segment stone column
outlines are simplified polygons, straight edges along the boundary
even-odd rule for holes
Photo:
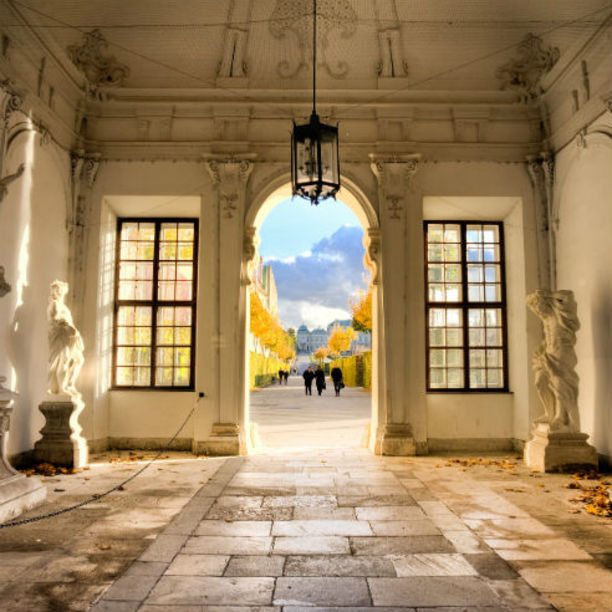
[[[415,243],[407,243],[414,235],[412,207],[416,205],[411,196],[411,180],[418,167],[418,154],[387,157],[371,154],[371,168],[378,181],[379,211],[381,226],[379,273],[383,291],[378,294],[377,307],[382,310],[382,327],[379,340],[381,355],[380,383],[383,390],[380,395],[378,423],[376,437],[375,452],[386,455],[411,455],[417,452],[413,424],[413,418],[422,419],[425,410],[424,395],[424,381],[417,376],[418,368],[411,367],[414,360],[424,360],[422,334],[414,335],[413,319],[423,321],[422,289],[418,295],[407,294],[415,283],[408,283],[408,277],[420,266],[422,275],[422,252]]]
[[[217,356],[218,387],[219,391],[218,421],[213,424],[210,438],[205,445],[205,451],[210,454],[236,454],[247,452],[248,425],[244,420],[245,393],[245,381],[244,336],[246,328],[245,295],[246,287],[242,281],[243,275],[244,213],[247,182],[253,168],[253,156],[244,155],[239,157],[210,156],[205,163],[212,180],[217,204],[218,242],[218,257],[217,310],[216,335],[218,339]]]

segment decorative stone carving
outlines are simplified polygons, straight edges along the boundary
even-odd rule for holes
[[[11,285],[6,281],[5,276],[5,270],[4,266],[0,266],[0,298],[4,296],[11,291]]]
[[[243,256],[241,270],[241,284],[247,286],[251,284],[251,266],[257,252],[257,228],[253,226],[249,226],[244,228],[243,245]]]
[[[364,237],[365,248],[364,259],[365,268],[371,270],[371,283],[375,285],[380,285],[380,265],[381,243],[381,233],[379,228],[369,228],[367,231],[367,238]]]
[[[58,280],[51,283],[49,303],[47,313],[49,326],[48,331],[49,352],[48,373],[48,389],[51,394],[65,394],[71,397],[78,395],[75,384],[84,362],[84,345],[80,334],[74,325],[71,312],[64,302],[65,297],[68,291],[68,284]]]
[[[233,218],[238,210],[244,197],[244,193],[247,181],[253,169],[253,162],[251,159],[239,158],[220,159],[212,158],[206,161],[206,165],[214,185],[218,191],[218,194],[222,217],[229,219]]]
[[[378,34],[380,55],[380,61],[377,66],[377,73],[379,77],[386,78],[406,77],[409,73],[408,64],[402,57],[401,40],[400,28],[387,28],[389,29],[379,30]]]
[[[273,36],[280,39],[286,38],[288,32],[292,32],[297,41],[299,50],[299,61],[292,67],[286,59],[278,64],[277,71],[280,77],[294,77],[301,68],[310,66],[312,57],[313,25],[312,0],[277,0],[270,19],[270,31]],[[334,66],[329,65],[326,55],[329,33],[335,29],[340,30],[340,35],[344,38],[349,38],[356,32],[357,15],[348,0],[319,0],[317,12],[317,63],[325,68],[332,77],[339,78],[345,77],[348,73],[349,68],[346,62],[340,61]]]
[[[538,84],[541,77],[551,70],[560,57],[559,48],[550,46],[545,47],[543,40],[539,37],[529,32],[518,46],[519,57],[510,61],[499,68],[496,72],[496,77],[502,80],[502,89],[513,89],[519,93],[521,102],[526,103],[537,97],[540,92]]]
[[[129,68],[116,60],[115,56],[104,56],[103,52],[107,49],[108,43],[100,30],[96,29],[84,34],[83,40],[80,45],[71,45],[67,47],[68,55],[77,68],[82,72],[91,88],[90,93],[95,95],[99,88],[115,87],[121,86],[130,73]]]
[[[8,185],[20,177],[23,173],[25,169],[25,164],[22,163],[14,173],[6,176],[0,180],[0,201],[1,203],[8,193]]]
[[[223,55],[217,71],[217,76],[221,78],[243,78],[247,76],[248,70],[246,59],[246,47],[248,31],[237,27],[228,27],[225,33]]]
[[[406,193],[410,188],[412,178],[418,169],[419,155],[398,156],[387,159],[383,159],[371,154],[371,168],[378,181],[380,190],[385,202],[381,207],[384,205],[390,219],[400,219],[403,211],[403,204]]]

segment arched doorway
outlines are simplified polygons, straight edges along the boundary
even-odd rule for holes
[[[368,436],[368,447],[374,450],[377,427],[379,419],[379,406],[382,392],[380,375],[382,356],[381,346],[382,318],[382,287],[379,282],[380,276],[378,253],[380,249],[380,238],[379,221],[376,212],[362,190],[350,180],[343,178],[343,186],[337,195],[337,199],[347,206],[356,216],[365,232],[363,240],[365,249],[364,266],[370,271],[373,288],[372,297],[372,382],[371,415]],[[269,212],[282,201],[291,197],[291,188],[288,176],[282,176],[268,184],[253,198],[246,212],[245,223],[240,308],[244,321],[241,348],[244,358],[243,365],[245,374],[248,372],[248,352],[247,341],[249,325],[249,295],[248,286],[250,282],[251,264],[256,254],[256,246],[255,242],[258,230]],[[240,423],[241,429],[245,432],[250,432],[249,386],[246,375],[244,375],[244,390]],[[247,449],[250,443],[248,435]]]

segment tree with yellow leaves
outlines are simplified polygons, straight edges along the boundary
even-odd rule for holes
[[[321,346],[315,351],[314,356],[316,360],[320,362],[324,360],[330,353],[330,351],[328,347]]]
[[[344,329],[339,325],[335,325],[329,338],[328,343],[328,347],[331,354],[338,356],[343,352],[351,350],[350,349],[351,342],[358,336],[351,326]]]
[[[278,355],[279,359],[290,360],[295,357],[295,349],[292,337],[284,330],[276,318],[271,315],[264,307],[261,300],[256,292],[252,292],[250,298],[250,330],[253,335],[259,339],[262,344]]]
[[[352,321],[352,325],[355,330],[363,332],[371,332],[372,328],[372,285],[369,285],[367,292],[362,289],[359,293],[358,299],[354,301],[352,300],[349,301],[353,314]]]

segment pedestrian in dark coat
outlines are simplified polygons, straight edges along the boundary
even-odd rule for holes
[[[344,387],[342,370],[337,366],[336,366],[331,370],[330,374],[334,384],[335,394],[337,398],[340,394],[340,390]]]
[[[305,387],[305,395],[312,395],[312,384],[314,377],[315,379],[315,374],[310,366],[304,371],[303,375]]]
[[[321,366],[318,366],[315,372],[316,386],[319,397],[322,393],[322,392],[326,387],[325,378],[325,374]]]

